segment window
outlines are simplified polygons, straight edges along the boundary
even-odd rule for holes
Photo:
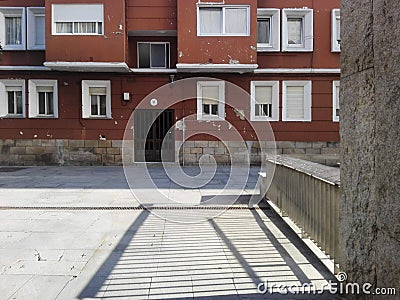
[[[282,30],[283,51],[313,51],[313,9],[283,9]]]
[[[27,46],[28,50],[45,50],[45,11],[44,7],[29,7],[27,10],[27,39]]]
[[[280,9],[257,9],[257,51],[280,51]]]
[[[82,114],[83,118],[111,118],[111,85],[110,81],[104,81],[82,80]]]
[[[334,52],[339,52],[341,51],[340,44],[341,39],[340,34],[340,9],[333,9],[331,19],[332,17],[332,24],[331,35],[332,39],[331,44],[331,51]]]
[[[29,80],[29,118],[58,118],[58,95],[57,80]]]
[[[155,42],[151,43],[143,42],[138,42],[138,68],[169,68],[169,43],[161,42]]]
[[[104,21],[104,12],[103,4],[52,4],[52,35],[102,35],[104,31],[103,27]]]
[[[244,36],[249,36],[249,6],[226,6],[216,7],[214,6],[210,7],[198,6],[197,31],[199,36],[219,36],[223,35]]]
[[[339,102],[340,81],[333,81],[333,120],[334,122],[338,122],[339,120],[340,103]]]
[[[0,80],[0,117],[6,117],[11,118],[16,117],[16,118],[25,116],[25,80]]]
[[[26,36],[25,27],[26,29],[25,20],[25,9],[21,7],[0,7],[0,41],[2,46],[4,50],[25,50],[26,46],[25,44]]]
[[[197,84],[197,120],[216,120],[225,118],[225,86],[223,81],[199,81]]]
[[[279,121],[279,81],[251,81],[251,111],[250,120],[253,121]]]
[[[283,107],[282,112],[282,121],[311,121],[311,81],[283,81],[283,97],[282,103]]]

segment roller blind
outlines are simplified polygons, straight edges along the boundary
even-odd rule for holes
[[[217,86],[203,86],[202,89],[202,100],[203,104],[218,104],[219,94],[219,87]]]
[[[73,21],[90,22],[103,22],[104,15],[103,10],[103,4],[52,4],[53,12],[53,22],[69,22]]]
[[[286,89],[286,117],[292,119],[302,119],[305,117],[304,112],[304,87],[302,86],[288,86]]]
[[[272,104],[272,87],[270,86],[256,86],[255,89],[255,98],[256,104]]]
[[[89,87],[89,94],[92,95],[106,95],[106,87]]]
[[[36,89],[37,92],[53,92],[53,87],[49,86],[37,86]]]

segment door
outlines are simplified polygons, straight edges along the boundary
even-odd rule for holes
[[[175,142],[173,125],[174,125],[174,110],[166,110],[162,111],[158,110],[136,110],[134,113],[134,128],[135,162],[159,162],[163,161],[168,162],[175,162]]]

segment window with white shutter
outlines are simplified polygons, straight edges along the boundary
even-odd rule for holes
[[[25,117],[25,80],[18,80],[10,79],[12,80],[5,79],[7,80],[0,80],[0,118],[20,118]]]
[[[92,118],[111,118],[111,82],[104,80],[82,80],[82,117],[87,119]]]
[[[251,81],[251,113],[250,117],[251,121],[279,121],[279,81]]]
[[[104,9],[103,4],[52,4],[52,35],[103,35],[104,31]]]
[[[57,80],[29,80],[28,87],[29,85],[29,118],[58,118],[58,93]]]
[[[225,92],[224,90],[225,86],[223,81],[199,81],[197,84],[197,120],[216,120],[225,118]]]
[[[282,102],[283,106],[282,115],[282,121],[311,121],[311,81],[283,81],[283,98]]]
[[[333,89],[332,93],[333,97],[333,106],[332,104],[333,110],[333,121],[335,122],[339,122],[340,108],[339,96],[340,86],[340,81],[333,81]]]

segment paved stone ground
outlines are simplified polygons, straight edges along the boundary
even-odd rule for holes
[[[308,282],[320,287],[334,278],[300,240],[275,213],[266,207],[249,209],[244,205],[237,205],[215,218],[209,218],[210,209],[155,209],[151,211],[141,209],[131,193],[124,178],[122,168],[90,167],[33,167],[24,169],[0,168],[0,299],[216,299],[332,299],[336,297],[325,292],[324,295],[281,295],[277,293],[262,296],[257,291],[257,285],[267,280],[270,284],[297,285]],[[199,195],[207,196],[216,191],[226,178],[229,168],[218,169],[216,179],[201,189],[182,189],[165,181],[160,181],[165,192],[190,202]],[[252,168],[244,196],[252,193],[255,187],[257,170]],[[161,215],[170,220],[188,219],[195,216],[197,222],[189,224],[167,221],[157,216]],[[195,169],[188,169],[188,173],[196,173]]]

